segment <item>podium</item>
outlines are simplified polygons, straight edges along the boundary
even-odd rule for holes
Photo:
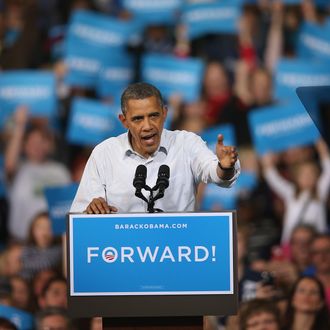
[[[208,213],[144,213],[99,215],[69,214],[67,227],[68,271],[68,302],[69,312],[72,317],[86,317],[103,316],[103,329],[147,329],[151,330],[162,329],[203,329],[203,315],[232,315],[237,313],[238,306],[236,256],[236,212],[214,212]]]

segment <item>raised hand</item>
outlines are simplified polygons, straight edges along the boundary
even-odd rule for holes
[[[235,147],[231,146],[225,146],[223,142],[224,138],[222,134],[218,134],[218,140],[216,146],[216,154],[218,158],[221,170],[228,170],[233,169],[236,162],[238,158],[238,154]]]

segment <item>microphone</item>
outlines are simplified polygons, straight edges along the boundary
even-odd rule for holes
[[[158,178],[156,183],[156,187],[160,190],[159,191],[157,195],[158,198],[162,198],[164,195],[164,191],[169,185],[170,170],[169,166],[165,165],[161,165],[158,172]]]
[[[136,169],[135,176],[133,181],[133,185],[136,189],[137,192],[144,188],[146,184],[147,170],[146,166],[142,165],[138,165]]]

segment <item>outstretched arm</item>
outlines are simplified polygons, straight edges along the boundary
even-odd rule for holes
[[[18,160],[20,156],[22,148],[25,131],[28,118],[28,110],[25,106],[21,106],[16,109],[14,116],[14,122],[15,126],[13,130],[12,134],[6,147],[5,154],[5,169],[6,175],[9,180],[12,179],[17,169],[18,164]]]

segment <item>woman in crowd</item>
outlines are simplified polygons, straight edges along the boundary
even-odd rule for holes
[[[61,244],[56,244],[56,242],[52,232],[51,223],[47,212],[42,212],[35,216],[31,224],[28,243],[23,249],[22,254],[22,274],[26,279],[31,279],[39,272],[43,270],[56,268],[61,266],[62,252]]]
[[[329,313],[326,306],[324,289],[320,281],[313,277],[304,276],[297,280],[297,281],[293,287],[291,294],[288,301],[288,305],[284,319],[285,323],[285,330],[325,330],[330,328]]]

